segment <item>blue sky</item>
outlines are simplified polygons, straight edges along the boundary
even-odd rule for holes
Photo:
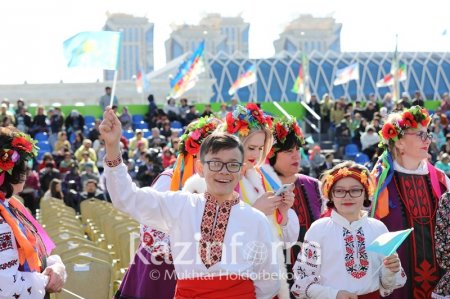
[[[250,58],[260,58],[269,57],[274,54],[273,42],[288,23],[299,15],[308,13],[318,17],[332,16],[343,25],[341,36],[341,51],[392,51],[395,46],[395,35],[398,34],[398,51],[450,51],[450,22],[448,11],[443,5],[443,1],[434,0],[422,1],[407,1],[379,0],[375,1],[337,0],[320,0],[308,1],[298,0],[260,1],[238,0],[216,1],[197,0],[185,1],[176,0],[164,1],[132,0],[76,0],[0,1],[0,35],[2,39],[0,49],[0,84],[31,83],[80,82],[93,82],[102,78],[102,71],[81,69],[68,69],[65,65],[61,42],[79,32],[100,30],[105,23],[107,10],[112,13],[121,12],[146,17],[155,24],[155,65],[157,69],[165,64],[165,54],[164,43],[169,37],[171,24],[196,24],[206,13],[219,13],[225,16],[236,16],[241,14],[245,21],[250,23]],[[448,34],[441,35],[447,29]]]

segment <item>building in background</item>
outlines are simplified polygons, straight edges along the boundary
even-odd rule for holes
[[[340,33],[342,28],[342,24],[336,23],[334,18],[331,17],[317,18],[310,15],[302,15],[291,22],[280,35],[280,38],[274,42],[275,52],[278,53],[282,52],[295,53],[298,51],[303,52],[310,53],[315,50],[322,53],[329,51],[340,52]]]
[[[154,70],[154,24],[149,22],[146,17],[136,17],[131,15],[120,13],[115,14],[107,14],[107,20],[103,29],[106,31],[120,31],[123,33],[122,38],[122,45],[118,71],[118,80],[130,80],[141,71],[144,73],[148,73]],[[114,71],[104,71],[104,80],[106,81],[113,80]]]
[[[249,30],[250,24],[245,22],[241,16],[235,17],[222,17],[218,14],[209,14],[199,21],[199,25],[172,25],[173,32],[165,43],[166,53],[166,61],[168,62],[182,55],[187,52],[195,50],[201,40],[205,39],[205,51],[212,56],[223,54],[231,55],[237,58],[249,58]]]

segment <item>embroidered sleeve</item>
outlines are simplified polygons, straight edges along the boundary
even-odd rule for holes
[[[293,209],[289,209],[287,214],[288,216],[288,220],[285,226],[282,226],[283,238],[284,243],[286,248],[290,248],[291,246],[295,245],[298,239],[299,234],[300,230],[300,226],[298,218],[296,214]]]
[[[385,297],[389,295],[396,289],[403,287],[406,282],[407,278],[407,277],[402,267],[401,266],[400,271],[399,271],[395,273],[390,272],[387,268],[383,267],[382,266],[380,281],[381,281],[380,288],[380,292],[381,296]]]
[[[434,292],[442,295],[446,294],[450,294],[450,193],[446,192],[441,198],[436,216],[435,243],[436,258],[440,266],[445,272],[444,276],[440,280]]]
[[[9,225],[0,218],[0,294],[0,298],[43,298],[45,294],[45,287],[47,283],[47,276],[36,272],[23,272],[19,271],[19,262],[16,242]]]
[[[335,299],[338,291],[320,284],[321,262],[321,249],[320,244],[308,238],[308,232],[302,245],[302,249],[297,257],[297,260],[293,268],[293,270],[295,277],[295,281],[291,289],[292,294],[297,298],[306,299],[312,298],[331,299]]]

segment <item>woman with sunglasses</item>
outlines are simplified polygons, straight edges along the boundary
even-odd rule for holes
[[[406,273],[409,278],[404,288],[396,290],[389,298],[430,298],[433,290],[441,277],[441,270],[436,259],[433,239],[436,222],[436,214],[439,199],[443,193],[449,189],[450,181],[444,173],[428,162],[428,152],[432,137],[428,130],[431,119],[427,110],[419,106],[414,106],[404,111],[390,114],[380,132],[381,138],[381,144],[385,149],[373,169],[377,183],[374,195],[371,215],[382,221],[387,227],[389,231],[396,231],[414,227],[413,237],[408,239],[406,244],[399,248],[398,253]]]
[[[327,203],[330,217],[324,217],[314,222],[306,233],[301,250],[293,269],[296,280],[291,290],[296,298],[339,299],[379,299],[380,295],[385,296],[405,284],[406,277],[396,253],[387,257],[367,251],[366,247],[382,234],[387,232],[386,226],[380,221],[369,217],[364,208],[369,207],[371,203],[370,198],[373,192],[373,184],[369,171],[365,167],[350,161],[339,164],[326,172],[322,177],[322,191]]]
[[[289,298],[289,286],[286,280],[287,276],[282,249],[294,245],[297,240],[300,228],[297,216],[291,208],[295,199],[291,188],[278,196],[275,195],[269,182],[260,169],[272,147],[273,142],[273,138],[271,130],[272,124],[271,118],[265,114],[255,103],[249,103],[245,107],[240,105],[233,111],[228,112],[225,119],[225,124],[220,129],[225,130],[229,133],[238,136],[244,145],[244,170],[237,190],[240,194],[243,201],[264,213],[267,217],[272,227],[275,239],[284,243],[278,247],[278,258],[280,262],[281,277],[277,278],[282,280],[281,288],[278,294],[278,299],[282,299]]]

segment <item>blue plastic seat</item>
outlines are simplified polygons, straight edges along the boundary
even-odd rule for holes
[[[134,131],[130,130],[124,130],[122,133],[122,134],[125,138],[129,140],[130,139],[134,137],[135,135]]]
[[[39,151],[46,152],[52,152],[51,146],[48,141],[38,141],[37,144],[38,148],[39,146]]]
[[[147,123],[143,122],[145,121],[141,121],[137,123],[133,123],[133,126],[135,130],[138,129],[147,129],[148,127]]]
[[[356,157],[356,156],[359,152],[358,146],[355,144],[347,144],[345,147],[344,151],[344,155],[346,158],[347,159],[351,159]]]
[[[95,117],[90,115],[86,115],[85,117],[84,115],[85,124],[91,123],[95,123],[96,118]]]
[[[184,128],[183,127],[181,122],[176,120],[174,120],[170,123],[171,127],[171,128],[180,129]]]
[[[140,123],[138,122],[144,121],[144,116],[140,114],[133,114],[132,117],[132,122],[135,123]]]
[[[35,134],[34,139],[38,141],[47,141],[49,137],[47,133],[45,132],[39,132]]]
[[[147,129],[142,129],[143,137],[146,138],[150,137],[151,135],[151,131]]]
[[[368,156],[366,154],[362,153],[358,153],[355,158],[355,162],[359,164],[362,164],[363,165],[369,162],[370,162],[370,160]]]

